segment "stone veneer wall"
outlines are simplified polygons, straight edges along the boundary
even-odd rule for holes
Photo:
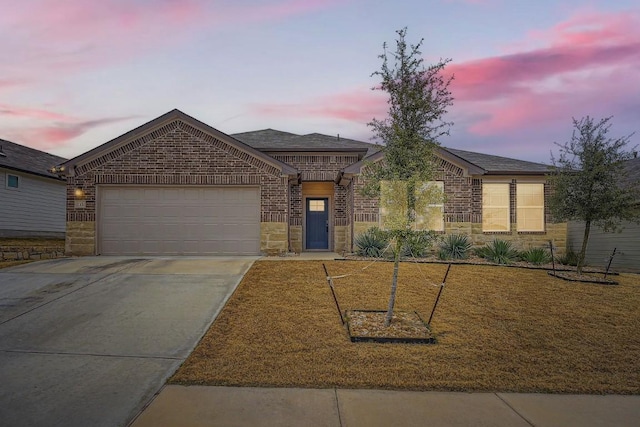
[[[261,191],[261,234],[262,240],[261,251],[287,250],[286,230],[282,233],[280,224],[287,224],[287,177],[282,177],[279,169],[177,119],[112,151],[76,167],[76,175],[67,179],[67,217],[66,250],[69,255],[96,255],[96,189],[98,185],[223,185],[227,186],[240,185],[260,186]],[[79,187],[84,193],[84,206],[76,208],[74,192]]]
[[[290,238],[291,250],[296,253],[302,253],[302,243],[303,245],[302,236],[302,225],[290,225],[289,228]]]
[[[261,250],[267,255],[280,255],[288,252],[287,229],[287,222],[263,222],[261,225]]]
[[[18,246],[0,246],[0,261],[31,260],[41,260],[46,259],[61,258],[65,256],[64,246],[54,246],[50,247],[46,246],[40,247]]]
[[[496,239],[511,241],[517,250],[525,250],[536,247],[549,248],[549,241],[553,242],[555,254],[560,255],[566,253],[567,241],[567,223],[546,223],[546,232],[517,232],[517,224],[512,224],[512,231],[508,232],[490,233],[486,233],[482,232],[482,223],[457,222],[445,223],[445,234],[465,234],[469,236],[474,247],[479,247],[491,242]]]
[[[81,256],[95,255],[95,234],[96,226],[95,221],[67,221],[67,229],[65,245],[65,252],[70,255]]]
[[[338,253],[349,252],[347,241],[349,226],[334,226],[334,252]]]

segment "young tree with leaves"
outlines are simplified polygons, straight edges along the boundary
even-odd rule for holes
[[[640,213],[633,207],[640,197],[638,186],[625,184],[626,172],[624,162],[633,158],[632,153],[624,150],[633,135],[617,138],[608,137],[611,126],[610,117],[596,121],[588,116],[579,120],[573,119],[574,130],[570,141],[562,145],[556,143],[560,148],[559,158],[551,157],[553,168],[550,178],[553,191],[550,201],[551,212],[556,219],[563,221],[573,220],[584,221],[585,225],[582,246],[579,254],[577,267],[578,275],[582,273],[590,231],[592,223],[601,227],[606,231],[614,231],[618,229],[622,220],[640,221]]]
[[[388,115],[384,120],[374,119],[369,124],[376,138],[384,144],[384,159],[380,162],[367,164],[363,170],[364,186],[362,192],[366,196],[380,198],[382,182],[386,185],[388,195],[404,195],[403,208],[396,211],[401,213],[390,219],[388,229],[389,236],[395,240],[393,279],[385,326],[390,325],[395,301],[400,254],[405,243],[416,232],[411,228],[416,219],[416,209],[421,210],[430,202],[437,202],[443,197],[439,189],[424,184],[433,180],[436,169],[434,157],[439,137],[448,135],[452,123],[442,120],[453,101],[449,86],[454,76],[446,77],[443,72],[450,59],[442,60],[425,68],[420,49],[423,39],[416,45],[407,44],[406,39],[407,28],[397,31],[396,52],[387,52],[387,43],[383,44],[383,53],[379,57],[382,61],[381,69],[371,74],[380,78],[381,83],[372,90],[381,90],[388,95]]]

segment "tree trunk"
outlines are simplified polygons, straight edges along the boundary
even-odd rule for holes
[[[416,213],[415,209],[416,205],[416,184],[412,181],[408,181],[406,185],[407,187],[407,226],[410,227],[415,221],[416,217]]]
[[[582,245],[578,260],[577,271],[578,275],[581,275],[583,267],[586,254],[587,245],[589,237],[591,221],[590,220],[585,222],[585,226]]]
[[[398,237],[397,242],[396,250],[394,252],[394,267],[392,283],[388,308],[385,319],[384,326],[388,327],[391,323],[395,303],[397,284],[399,265],[399,259],[403,243],[404,245],[403,239],[399,238]]]

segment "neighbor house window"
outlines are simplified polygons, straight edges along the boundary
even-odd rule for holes
[[[517,227],[518,231],[531,232],[539,232],[544,231],[544,184],[538,183],[532,183],[522,184],[518,183],[516,187],[517,209]]]
[[[7,175],[6,184],[7,188],[11,188],[15,189],[19,188],[19,176],[8,174]]]
[[[509,184],[505,183],[483,183],[482,190],[482,199],[483,203],[482,208],[483,232],[505,232],[510,231],[510,207]]]
[[[418,184],[419,190],[416,190],[416,220],[414,225],[416,229],[440,231],[444,231],[444,218],[443,213],[444,205],[442,199],[444,183],[440,181],[434,181],[426,183]],[[407,199],[406,194],[407,190],[405,182],[397,181],[381,181],[380,206],[379,213],[381,229],[392,229],[400,227],[404,225],[407,215]],[[426,200],[421,200],[421,197],[426,197]]]

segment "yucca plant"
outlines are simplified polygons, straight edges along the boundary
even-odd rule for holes
[[[459,234],[448,234],[440,244],[440,249],[438,254],[440,259],[446,260],[451,259],[464,259],[468,257],[468,252],[472,246],[467,235]]]
[[[499,264],[508,264],[518,259],[519,255],[518,251],[514,249],[510,241],[495,239],[491,243],[487,243],[482,252],[482,256],[492,262]]]
[[[551,262],[551,255],[547,249],[539,247],[535,248],[531,248],[528,250],[521,253],[520,257],[522,260],[535,265],[545,264]]]
[[[387,237],[383,231],[376,227],[373,227],[356,236],[355,240],[355,244],[357,248],[356,253],[361,256],[370,257],[382,257],[386,248],[389,246],[389,242]]]
[[[436,238],[436,234],[430,231],[417,231],[408,236],[401,251],[401,257],[408,257],[419,258],[427,256]]]
[[[483,246],[474,248],[472,252],[473,252],[474,255],[480,258],[488,258],[488,246],[486,245]]]

